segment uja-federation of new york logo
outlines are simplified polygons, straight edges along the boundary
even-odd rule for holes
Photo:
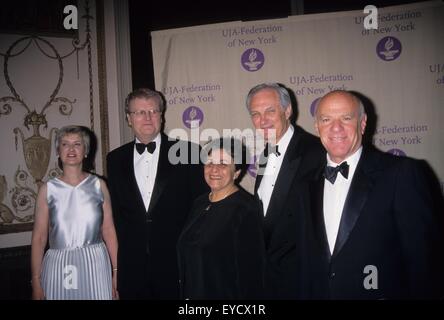
[[[386,152],[392,154],[396,156],[406,156],[406,153],[403,151],[399,149],[389,149],[391,150],[387,150]]]
[[[383,38],[378,42],[376,49],[377,54],[382,60],[387,61],[392,61],[397,59],[400,55],[402,50],[402,46],[400,41],[396,38],[392,36],[388,36]]]
[[[200,127],[203,122],[204,116],[203,112],[199,107],[195,106],[190,106],[183,112],[182,119],[185,126],[190,129]]]
[[[264,54],[258,49],[256,48],[250,48],[245,51],[244,52],[241,57],[241,64],[242,66],[246,71],[253,72],[260,70],[263,66],[265,62]]]
[[[317,98],[311,103],[310,108],[310,113],[313,118],[315,115],[316,108],[318,101],[322,98],[320,97]]]

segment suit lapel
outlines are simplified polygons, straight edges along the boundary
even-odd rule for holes
[[[276,182],[270,201],[266,215],[266,219],[271,221],[276,219],[282,212],[282,208],[285,204],[285,199],[287,196],[293,180],[297,173],[298,168],[301,161],[301,155],[297,151],[297,147],[300,137],[296,130],[295,131],[291,139],[285,154]]]
[[[127,149],[124,151],[123,156],[121,168],[123,167],[121,183],[128,183],[128,188],[124,188],[129,191],[129,198],[133,199],[133,194],[137,194],[136,206],[145,212],[145,208],[142,196],[139,189],[135,175],[134,162],[134,143],[127,143]]]
[[[159,157],[156,176],[152,195],[147,213],[148,216],[151,216],[153,212],[153,209],[156,205],[167,183],[171,165],[168,158],[168,152],[170,148],[172,143],[168,139],[166,135],[162,133],[161,136],[161,143],[159,153]]]
[[[375,167],[373,165],[372,155],[364,149],[354,174],[344,206],[333,253],[333,256],[337,255],[343,247],[355,225],[361,213],[372,187],[372,181],[368,173],[368,171]]]
[[[322,254],[324,254],[328,261],[330,260],[331,256],[327,238],[324,216],[323,207],[324,184],[325,180],[321,171],[317,174],[317,178],[310,183],[311,212],[312,219],[313,223],[313,229],[315,237],[319,246],[321,250]]]
[[[301,160],[300,157],[293,159],[284,159],[277,179],[276,184],[271,197],[266,216],[266,219],[273,220],[277,218],[281,213],[287,196],[293,180],[295,176]]]

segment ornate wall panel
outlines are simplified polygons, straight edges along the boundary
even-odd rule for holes
[[[98,143],[98,150],[96,159],[97,171],[101,173],[103,156],[108,150],[108,130],[106,114],[106,97],[100,97],[100,93],[106,93],[104,66],[103,21],[102,14],[97,20],[97,12],[103,13],[103,1],[84,0],[77,2],[78,14],[78,30],[63,33],[59,25],[51,32],[48,26],[43,32],[38,25],[34,30],[29,25],[29,20],[10,25],[0,24],[0,52],[1,66],[0,89],[0,247],[3,247],[1,234],[20,232],[32,230],[34,208],[38,187],[49,178],[59,174],[54,147],[54,135],[60,127],[73,124],[89,127],[96,135]],[[61,22],[66,15],[58,2],[53,9],[47,8],[48,20]],[[9,4],[9,12],[16,12]],[[18,26],[26,26],[25,33]]]

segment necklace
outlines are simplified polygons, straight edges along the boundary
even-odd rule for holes
[[[213,192],[210,192],[209,195],[210,204],[205,208],[205,211],[209,211],[209,210],[211,207],[214,201],[212,199],[214,195]],[[230,196],[231,191],[236,188],[234,185],[232,187],[227,190],[227,191],[220,200],[219,200],[216,202],[224,200],[229,194]]]

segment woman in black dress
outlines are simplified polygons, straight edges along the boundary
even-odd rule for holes
[[[263,294],[263,277],[265,253],[261,223],[261,207],[254,197],[237,185],[247,167],[247,151],[245,147],[239,140],[232,138],[221,138],[211,142],[204,147],[205,164],[204,168],[205,180],[212,191],[197,198],[183,230],[177,244],[182,299],[260,299]]]

